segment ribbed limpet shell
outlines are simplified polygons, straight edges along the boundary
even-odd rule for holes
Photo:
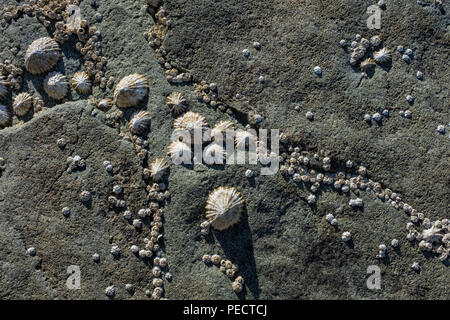
[[[14,113],[18,116],[25,116],[30,110],[33,105],[34,100],[32,96],[29,94],[25,92],[26,93],[21,93],[17,95],[14,99],[13,104]]]
[[[69,83],[67,79],[62,73],[56,72],[52,72],[45,78],[44,83],[44,89],[47,94],[52,98],[56,100],[60,100],[62,99],[67,95],[68,91],[68,87]]]
[[[130,121],[129,126],[130,131],[134,134],[138,135],[141,134],[146,131],[149,127],[151,118],[149,113],[146,111],[141,111],[137,113],[136,113]]]
[[[208,197],[206,208],[206,217],[213,228],[220,231],[227,229],[238,222],[242,214],[244,201],[240,193],[233,187],[217,187]]]
[[[193,134],[195,130],[202,130],[206,128],[207,124],[204,117],[197,113],[190,111],[178,118],[174,120],[174,129],[177,130],[186,130]]]
[[[149,87],[149,83],[147,79],[142,75],[138,74],[131,74],[131,75],[124,77],[117,85],[114,92],[114,100],[116,105],[121,108],[126,108],[133,107],[139,104],[148,94]]]
[[[6,106],[0,104],[0,127],[4,127],[8,125],[10,121],[10,114]]]
[[[28,71],[33,74],[38,74],[46,72],[52,69],[57,63],[61,56],[61,52],[58,43],[54,40],[48,37],[44,37],[36,40],[29,46],[25,54],[25,66]]]
[[[91,84],[91,80],[90,82],[89,75],[85,72],[79,72],[75,73],[72,79],[72,85],[77,92],[81,94],[86,94],[90,93],[92,85]]]
[[[178,92],[173,92],[167,97],[166,102],[169,107],[170,107],[173,114],[178,115],[182,113],[186,110],[186,105],[185,107],[186,100],[182,94]]]
[[[167,172],[169,165],[165,159],[161,158],[156,158],[150,165],[151,178],[156,182],[161,181],[163,177]]]
[[[4,98],[8,93],[8,87],[10,84],[9,82],[4,79],[4,77],[0,77],[0,98]]]

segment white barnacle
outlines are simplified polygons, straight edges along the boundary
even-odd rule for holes
[[[350,199],[349,204],[350,206],[355,207],[362,207],[363,205],[363,200],[361,198],[357,198],[355,199]]]
[[[418,262],[414,262],[411,266],[412,269],[417,272],[420,271],[420,266]]]
[[[378,122],[382,120],[382,117],[380,113],[377,113],[373,114],[372,118],[376,121]]]
[[[317,200],[315,195],[311,194],[307,197],[307,201],[309,204],[313,204],[316,203],[316,199]]]
[[[117,245],[113,245],[111,248],[110,252],[114,257],[118,257],[116,256],[120,255],[120,249]]]
[[[345,242],[347,242],[351,240],[351,236],[352,237],[350,232],[346,231],[347,232],[343,232],[341,236],[341,239]]]
[[[115,290],[114,286],[108,286],[105,290],[104,292],[106,296],[109,296],[107,297],[111,298],[115,296]]]
[[[314,73],[318,75],[319,76],[323,75],[322,74],[322,68],[319,66],[315,66],[314,69]]]
[[[91,195],[89,191],[88,191],[85,190],[80,193],[80,200],[84,203],[86,203],[90,201],[91,199]]]
[[[208,197],[206,208],[206,218],[214,229],[221,231],[227,229],[238,222],[242,214],[244,201],[240,193],[233,187],[217,187]]]

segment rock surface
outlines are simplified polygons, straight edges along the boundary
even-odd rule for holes
[[[94,23],[102,33],[104,53],[108,60],[105,76],[119,78],[132,73],[142,73],[150,80],[150,95],[146,101],[132,110],[126,110],[115,129],[105,125],[105,113],[96,109],[73,90],[65,103],[60,105],[46,96],[42,89],[43,75],[25,74],[23,91],[42,96],[48,108],[22,123],[14,116],[13,126],[0,130],[0,156],[6,160],[6,168],[0,175],[0,299],[106,299],[104,288],[114,284],[117,299],[148,299],[144,291],[152,288],[152,268],[129,251],[132,244],[142,247],[150,231],[147,221],[139,232],[122,216],[124,209],[111,208],[107,203],[114,184],[120,184],[124,189],[122,196],[135,219],[138,210],[148,205],[143,169],[132,143],[122,137],[128,133],[127,124],[134,111],[147,109],[152,117],[148,160],[165,156],[170,140],[174,118],[166,104],[166,96],[173,91],[182,92],[189,102],[189,109],[202,114],[211,126],[221,120],[230,120],[243,129],[255,113],[264,117],[261,127],[279,129],[306,153],[328,153],[332,160],[332,172],[343,170],[348,159],[367,168],[369,177],[401,195],[404,200],[432,220],[449,218],[450,180],[450,138],[436,132],[437,124],[449,124],[449,48],[448,15],[426,0],[424,7],[410,1],[389,2],[382,14],[382,30],[369,30],[366,25],[368,1],[238,1],[165,0],[163,7],[172,23],[164,43],[171,65],[192,72],[194,83],[175,86],[165,80],[165,71],[143,35],[154,23],[142,0],[99,1],[96,10],[85,0],[80,5],[83,16],[93,24],[95,11],[103,14],[102,23]],[[352,195],[322,190],[315,205],[307,204],[309,190],[280,175],[260,176],[260,166],[245,165],[239,166],[172,166],[167,181],[171,197],[164,207],[164,253],[174,280],[164,282],[165,298],[175,299],[449,299],[450,274],[447,263],[420,251],[417,244],[406,241],[408,215],[364,192],[358,195],[365,201],[363,211],[352,210],[347,204]],[[339,46],[341,38],[351,42],[356,33],[368,38],[379,33],[385,46],[393,50],[399,45],[415,50],[411,64],[404,63],[397,52],[392,53],[392,64],[378,67],[367,78],[349,64],[350,53]],[[247,201],[241,222],[229,229],[202,237],[199,226],[204,220],[204,206],[209,193],[218,186],[235,186]],[[1,49],[0,57],[22,67],[25,49],[36,38],[49,35],[46,28],[33,17],[24,16],[0,33],[7,45]],[[238,265],[246,287],[241,294],[232,293],[230,280],[214,266],[207,266],[201,260],[203,255],[215,253]],[[220,99],[236,113],[234,117],[197,101],[193,84],[202,80],[217,83]],[[63,46],[63,58],[55,69],[70,77],[82,68],[81,56],[72,48],[76,42],[72,39]],[[381,268],[381,290],[371,290],[366,287],[367,269],[371,264]],[[80,266],[81,289],[67,289],[67,268],[72,265]],[[86,160],[86,169],[67,173],[66,158],[77,154]],[[379,112],[387,108],[391,116],[370,125],[363,121],[364,114]],[[381,261],[375,258],[380,243],[388,245],[388,257]],[[113,89],[102,90],[95,86],[93,98],[112,97]],[[82,190],[91,191],[92,199],[86,206],[78,199]],[[341,223],[334,229],[324,218],[332,212]],[[109,252],[114,243],[121,248],[120,258],[114,258]],[[397,112],[409,109],[414,113],[412,119],[404,119]],[[352,243],[341,242],[341,233],[351,231]],[[115,171],[109,175],[102,164],[110,160]],[[395,250],[389,246],[393,238],[400,239],[400,248]],[[61,150],[56,143],[59,138],[66,138],[67,146]],[[410,268],[414,261],[420,262],[421,270],[418,274]],[[247,179],[244,172],[249,168],[255,171],[255,178]],[[133,284],[135,292],[132,296],[124,289],[127,283]],[[319,78],[312,70],[320,65],[324,74]],[[314,122],[305,118],[306,111],[314,111]],[[411,106],[404,97],[409,93],[416,98]],[[63,206],[72,209],[68,218],[61,213]],[[35,257],[26,254],[29,247],[38,249]],[[417,69],[425,73],[421,82],[415,76]],[[99,264],[92,261],[93,253],[101,255]],[[253,41],[261,42],[261,50],[253,49]],[[246,47],[251,51],[248,59],[241,53]],[[20,49],[16,56],[10,51],[15,47]],[[257,80],[262,74],[266,80],[263,84]]]

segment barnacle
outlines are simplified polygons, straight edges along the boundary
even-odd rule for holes
[[[240,193],[233,187],[218,187],[209,195],[206,206],[206,217],[213,228],[220,231],[224,230],[237,223],[240,219],[243,209],[244,201]]]
[[[54,40],[48,37],[44,37],[36,40],[29,46],[25,54],[25,66],[28,71],[33,74],[38,74],[46,72],[52,69],[57,63],[61,56],[61,52],[58,43]]]
[[[141,111],[137,113],[136,113],[130,121],[129,126],[130,131],[134,134],[141,134],[146,131],[149,127],[151,118],[149,113],[146,111]]]
[[[131,74],[131,75],[124,77],[117,85],[114,92],[114,97],[115,103],[118,107],[122,108],[126,108],[133,107],[139,104],[148,94],[149,87],[149,83],[147,79],[142,75],[136,74]]]
[[[167,97],[166,101],[167,105],[171,108],[172,113],[176,115],[183,113],[186,109],[185,105],[186,101],[186,100],[182,94],[178,92],[173,92]]]
[[[72,79],[72,85],[76,91],[82,94],[88,94],[91,90],[91,83],[89,77],[89,75],[85,72],[79,72],[75,73]]]
[[[160,181],[166,173],[169,167],[169,165],[165,159],[161,158],[156,158],[150,165],[151,178],[155,181]]]
[[[44,83],[44,89],[47,94],[51,97],[56,100],[60,100],[63,99],[66,95],[68,91],[68,83],[69,85],[67,78],[62,74],[58,72],[52,72],[45,78]]]
[[[27,93],[19,93],[15,98],[13,102],[13,105],[14,113],[19,116],[23,116],[27,114],[33,105],[34,98],[29,94]]]
[[[389,50],[385,49],[387,48],[383,48],[378,51],[374,53],[374,58],[376,62],[376,63],[381,64],[388,62],[391,58]]]
[[[6,106],[0,104],[0,127],[4,127],[7,126],[10,120],[10,114]]]

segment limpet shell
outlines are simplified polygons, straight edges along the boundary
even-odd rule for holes
[[[137,113],[136,113],[130,121],[129,126],[130,131],[134,134],[138,135],[141,134],[146,131],[149,127],[151,118],[149,112],[145,111],[141,111]]]
[[[91,82],[89,78],[89,75],[85,72],[79,72],[75,73],[72,79],[72,85],[77,92],[81,94],[88,94],[91,90]]]
[[[139,104],[148,95],[149,87],[149,83],[147,79],[142,75],[138,74],[132,74],[123,78],[117,85],[114,92],[114,100],[116,105],[121,108],[126,108],[133,107]]]
[[[61,51],[57,42],[52,39],[47,37],[43,37],[36,40],[29,46],[25,54],[25,66],[28,71],[33,74],[40,74],[51,70],[57,63],[61,56]]]
[[[67,95],[68,91],[68,86],[69,84],[67,79],[62,73],[56,72],[52,72],[45,78],[44,83],[44,89],[47,94],[52,98],[56,100],[60,100],[62,99]]]
[[[169,168],[169,165],[165,159],[161,158],[156,158],[150,165],[151,178],[156,182],[162,180],[163,176],[167,173],[167,169]]]
[[[34,100],[32,96],[29,94],[25,92],[26,93],[21,93],[17,95],[14,99],[13,104],[14,113],[18,116],[24,116],[29,112],[33,105]]]
[[[220,231],[227,229],[238,222],[242,214],[244,201],[240,193],[233,187],[217,187],[208,197],[206,208],[206,217],[213,228]]]

